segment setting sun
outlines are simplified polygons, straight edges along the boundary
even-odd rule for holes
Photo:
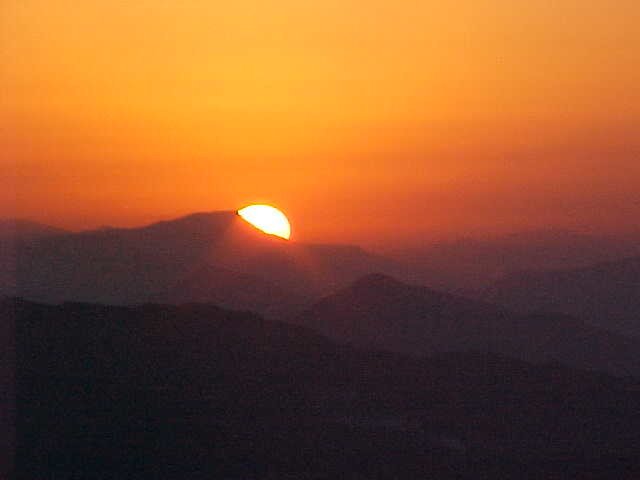
[[[283,212],[276,208],[268,205],[251,205],[241,209],[237,212],[244,220],[265,233],[274,235],[288,240],[290,237],[290,224]]]

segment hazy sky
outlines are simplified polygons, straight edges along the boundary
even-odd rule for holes
[[[0,216],[21,216],[72,228],[137,224],[196,211],[234,209],[253,201],[278,204],[292,218],[293,238],[370,244],[446,235],[550,226],[618,231],[638,226],[640,210],[640,1],[631,0],[461,0],[455,2],[352,0],[117,1],[3,0],[0,5]]]

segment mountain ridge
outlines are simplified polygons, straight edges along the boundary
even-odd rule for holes
[[[575,317],[561,314],[533,315],[518,314],[486,302],[437,291],[423,286],[407,284],[384,275],[370,275],[333,294],[323,298],[290,321],[312,328],[335,341],[367,348],[375,348],[415,355],[427,355],[439,352],[480,350],[503,354],[529,361],[559,361],[576,367],[606,371],[622,375],[640,374],[640,362],[636,353],[640,348],[640,341],[590,325]]]
[[[639,396],[638,381],[567,368],[556,364],[535,365],[499,355],[478,352],[441,354],[422,360],[392,353],[342,347],[308,329],[267,320],[248,312],[233,312],[210,305],[143,305],[134,307],[71,303],[53,306],[13,299],[0,306],[2,325],[15,324],[16,375],[20,425],[17,431],[16,472],[23,478],[80,476],[88,480],[110,478],[358,478],[414,478],[418,471],[446,479],[516,478],[524,471],[536,478],[632,479],[640,469],[636,449],[640,427],[636,406]]]
[[[580,317],[597,326],[629,335],[640,337],[640,257],[629,257],[624,259],[598,263],[590,266],[573,269],[557,269],[553,270],[516,272],[496,282],[484,292],[483,297],[487,300],[521,312],[555,311]]]
[[[297,243],[265,234],[246,222],[234,210],[197,213],[140,227],[91,230],[41,238],[20,244],[3,256],[0,267],[6,273],[0,283],[0,293],[23,296],[32,300],[53,303],[68,300],[89,301],[112,304],[132,304],[150,301],[169,301],[176,297],[179,301],[202,300],[221,302],[223,297],[212,288],[226,289],[229,299],[227,306],[242,308],[242,298],[249,299],[244,308],[256,309],[265,315],[288,314],[299,308],[301,299],[322,295],[368,272],[381,269],[391,271],[398,269],[394,262],[366,251],[357,246]],[[226,284],[242,285],[242,290],[231,291]],[[229,278],[225,280],[220,273],[227,271]],[[270,295],[274,288],[281,292],[275,296]],[[210,299],[204,296],[210,285]],[[208,279],[203,275],[207,270],[212,274]],[[192,286],[192,296],[187,288],[189,281]],[[285,292],[290,292],[290,301]]]

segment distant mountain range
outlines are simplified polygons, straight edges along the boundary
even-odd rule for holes
[[[534,365],[489,353],[451,353],[423,359],[340,346],[304,328],[265,320],[249,312],[233,312],[206,305],[120,307],[70,303],[54,307],[9,298],[0,302],[0,324],[14,326],[14,336],[0,338],[3,353],[14,348],[17,401],[16,478],[150,479],[155,478],[249,478],[253,479],[388,478],[490,479],[498,478],[546,478],[636,479],[640,471],[636,448],[640,441],[640,391],[637,381],[570,369],[554,364]],[[385,277],[363,279],[342,295],[366,294],[355,307],[375,310],[371,299],[382,296],[375,305],[402,302],[407,314],[428,302],[443,315],[461,314],[467,319],[480,305],[398,284]]]
[[[131,229],[108,228],[77,233],[63,233],[45,230],[47,234],[22,236],[0,255],[0,269],[4,272],[0,293],[22,296],[29,299],[54,303],[68,300],[98,302],[112,304],[132,304],[150,301],[170,302],[207,301],[231,307],[253,309],[269,316],[295,310],[305,301],[344,285],[365,273],[377,271],[393,272],[399,269],[396,263],[353,246],[300,244],[264,234],[243,221],[236,213],[227,211],[195,214],[174,220]]]
[[[419,248],[403,249],[395,252],[392,257],[411,266],[412,278],[413,282],[454,293],[467,294],[476,294],[485,290],[487,286],[512,273],[527,270],[571,269],[640,255],[640,235],[602,235],[578,233],[564,230],[536,230],[484,238],[464,238],[452,241],[428,244]]]
[[[553,317],[552,326],[570,321],[550,312],[574,316],[594,326],[640,337],[640,256],[619,260],[623,256],[640,250],[640,242],[633,238],[592,236],[559,231],[530,232],[482,240],[469,240],[433,246],[403,254],[395,261],[350,245],[317,245],[286,241],[256,230],[231,210],[195,214],[138,228],[108,228],[74,233],[26,221],[0,222],[0,293],[45,302],[79,301],[126,305],[150,302],[174,304],[197,302],[211,303],[234,309],[254,311],[273,319],[290,317],[308,308],[319,298],[343,289],[364,275],[380,272],[411,284],[428,285],[436,289],[479,299],[487,304],[467,303],[465,308],[479,311],[479,318],[509,318],[508,327],[522,337],[504,352],[527,352],[525,337],[541,333],[514,326],[514,316],[488,304],[497,304],[520,313],[546,313],[537,317],[536,324]],[[445,339],[434,341],[439,345],[456,346],[468,341],[481,346],[477,338],[492,336],[489,324],[476,321],[473,335],[459,331],[455,343]],[[405,321],[415,321],[432,300],[428,300],[413,313],[401,304],[388,307],[404,313]],[[461,317],[446,312],[436,319],[454,330]],[[415,337],[421,351],[436,348]],[[593,338],[599,335],[597,328],[586,336]],[[614,258],[618,260],[595,264],[598,260]],[[469,330],[472,318],[463,322]],[[387,346],[393,347],[390,333]],[[595,351],[606,348],[603,342]]]
[[[503,354],[529,361],[543,362],[554,361],[582,368],[601,370],[624,375],[640,374],[640,341],[591,326],[571,316],[551,313],[534,315],[515,314],[490,304],[436,291],[426,287],[406,284],[384,275],[374,274],[362,278],[349,287],[324,298],[292,321],[311,328],[336,341],[357,346],[417,355],[426,355],[441,352],[477,351]]]
[[[164,291],[160,291],[150,297],[150,301],[179,305],[187,303],[209,303],[237,310],[245,310],[262,313],[272,318],[281,318],[289,314],[293,311],[301,311],[309,302],[310,297],[303,294],[297,294],[259,277],[236,272],[232,270],[216,267],[208,264],[204,264],[182,278],[178,279]]]
[[[68,233],[66,230],[51,226],[23,219],[0,219],[0,241],[5,241],[9,240],[13,242],[20,242],[48,236],[57,235]]]
[[[391,260],[353,246],[301,244],[261,233],[232,212],[209,212],[130,229],[110,228],[74,233],[28,222],[0,222],[0,423],[2,452],[17,448],[15,478],[192,478],[416,478],[467,479],[518,478],[524,470],[532,478],[637,479],[639,475],[640,387],[640,318],[640,256],[618,259],[638,246],[633,242],[555,234],[504,237],[503,241],[442,246],[416,262]],[[13,455],[0,455],[0,475],[11,479]],[[440,291],[421,285],[431,279]],[[468,291],[469,297],[443,291]]]
[[[490,287],[484,294],[484,299],[521,312],[560,312],[577,316],[594,325],[626,334],[640,337],[640,256],[611,262],[605,262],[582,268],[559,270],[519,272],[507,276]]]
[[[0,219],[0,294],[14,294],[18,293],[16,282],[18,257],[18,252],[25,244],[50,236],[61,235],[67,233],[65,230],[31,221],[20,219]]]

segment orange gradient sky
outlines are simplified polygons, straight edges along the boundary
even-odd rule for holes
[[[132,2],[112,0],[70,1],[4,0],[0,6],[0,217],[20,216],[78,230],[103,225],[134,225],[197,211],[233,209],[249,203],[273,203],[285,211],[292,222],[293,239],[364,243],[413,242],[418,238],[548,227],[617,231],[637,228],[640,214],[640,5],[637,0],[461,0],[456,2],[352,0],[191,1],[143,0]]]

